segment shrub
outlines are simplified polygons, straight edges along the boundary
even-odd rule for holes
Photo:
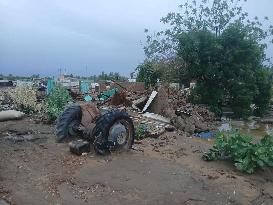
[[[253,138],[249,136],[243,135],[238,132],[232,132],[227,134],[219,133],[216,139],[215,144],[212,149],[209,150],[209,152],[204,154],[202,158],[207,161],[210,161],[222,159],[228,159],[233,161],[236,168],[241,171],[251,174],[258,168],[269,167],[273,167],[273,137],[268,135],[264,137],[257,143],[252,142]]]
[[[64,109],[68,102],[72,101],[72,99],[68,92],[65,88],[60,86],[56,86],[53,90],[51,94],[46,97],[45,102],[46,109],[46,113],[50,119],[51,120],[55,120]]]
[[[145,124],[141,123],[137,125],[135,129],[135,138],[136,140],[140,140],[144,139],[149,129],[149,126]]]
[[[39,112],[41,111],[43,106],[42,104],[37,102],[37,99],[36,94],[37,90],[34,88],[30,86],[19,86],[21,87],[17,87],[9,92],[8,93],[8,94],[11,99],[13,103],[15,108],[28,114],[33,113]]]

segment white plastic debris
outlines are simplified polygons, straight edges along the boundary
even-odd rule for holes
[[[142,111],[143,112],[145,112],[148,108],[152,102],[154,98],[155,98],[158,93],[157,91],[153,91],[150,96],[147,102]]]
[[[169,124],[170,124],[170,119],[167,118],[157,114],[153,113],[145,112],[147,113],[142,114],[142,116],[152,119],[154,119],[154,120]]]
[[[0,114],[0,121],[15,120],[17,120],[23,118],[25,114],[22,112],[14,110],[9,110],[5,111],[1,111]]]

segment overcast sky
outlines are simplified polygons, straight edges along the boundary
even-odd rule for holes
[[[171,0],[69,0],[0,0],[0,73],[22,75],[38,74],[50,76],[57,75],[60,68],[68,73],[83,75],[91,75],[100,73],[101,71],[110,72],[119,72],[126,75],[133,71],[137,65],[142,62],[144,58],[143,47],[142,43],[145,42],[144,28],[148,28],[151,30],[159,30],[163,27],[159,21],[161,17],[166,15],[168,12],[177,10],[177,5],[185,1]],[[249,0],[247,7],[248,12],[253,16],[268,16],[273,24],[273,0]],[[268,52],[269,57],[273,57],[273,50],[271,46]]]

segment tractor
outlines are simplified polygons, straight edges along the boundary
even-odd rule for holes
[[[76,137],[83,139],[94,145],[94,149],[96,153],[104,155],[112,151],[119,150],[127,150],[131,149],[134,142],[134,138],[135,134],[134,125],[132,120],[127,112],[116,109],[102,111],[98,109],[95,103],[89,102],[91,103],[74,104],[66,108],[63,113],[61,113],[57,120],[56,129],[56,141],[59,142],[70,140]]]

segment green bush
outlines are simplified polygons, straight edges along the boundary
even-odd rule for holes
[[[235,167],[239,170],[250,174],[254,172],[258,168],[269,167],[273,167],[273,137],[268,135],[264,137],[257,143],[253,143],[253,138],[249,136],[240,134],[239,132],[232,132],[227,134],[221,133],[218,134],[216,139],[215,144],[212,149],[209,150],[209,152],[204,154],[202,158],[207,161],[210,161],[224,159],[233,160]]]
[[[155,86],[157,82],[157,79],[160,78],[160,73],[154,68],[154,64],[151,62],[145,62],[142,64],[138,65],[138,67],[136,69],[138,72],[137,78],[137,82],[143,82],[145,83],[145,87],[148,88],[151,86]]]
[[[189,99],[195,99],[195,103],[199,103],[206,104],[213,108],[220,108],[225,103],[229,104],[234,113],[235,117],[244,118],[252,115],[251,104],[255,104],[257,109],[254,114],[259,115],[263,115],[267,110],[271,98],[272,86],[271,74],[264,65],[265,47],[250,36],[250,31],[248,27],[238,22],[228,25],[228,27],[218,36],[215,36],[212,32],[207,30],[199,31],[184,32],[180,34],[178,51],[178,55],[185,61],[186,74],[188,78],[196,80],[197,85],[192,95],[198,95]]]
[[[141,123],[137,125],[135,129],[135,138],[136,140],[140,140],[144,139],[149,129],[149,126],[143,123]]]
[[[46,113],[50,119],[51,120],[55,120],[64,109],[68,102],[72,101],[72,99],[68,92],[64,87],[60,86],[56,86],[50,94],[46,97],[45,101],[46,109]]]

